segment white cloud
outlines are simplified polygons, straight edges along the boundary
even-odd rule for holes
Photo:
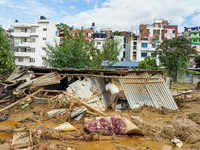
[[[199,14],[195,16],[191,19],[191,20],[194,25],[199,26],[200,24],[200,14]]]
[[[75,6],[69,6],[70,9],[75,9]]]
[[[164,19],[169,20],[170,24],[180,25],[181,26],[184,22],[186,17],[194,13],[195,12],[200,10],[200,5],[197,5],[195,1],[181,0],[183,1],[177,0],[150,0],[108,0],[103,3],[101,7],[96,6],[95,8],[87,11],[82,12],[78,14],[64,17],[62,22],[65,22],[70,25],[77,25],[81,26],[90,27],[92,22],[95,22],[97,27],[101,28],[110,27],[119,30],[130,30],[131,26],[133,26],[133,31],[137,31],[141,23],[148,24],[146,23],[152,24],[155,19]],[[68,19],[73,17],[77,19]],[[89,2],[93,0],[85,0]]]

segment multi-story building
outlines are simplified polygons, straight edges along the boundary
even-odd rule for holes
[[[149,25],[150,24],[141,24],[139,28],[140,32],[140,36],[141,40],[156,41],[163,41],[165,39],[172,39],[177,38],[178,30],[178,26],[176,25],[169,25],[168,20],[160,19],[156,19],[153,24]]]
[[[42,56],[46,56],[45,48],[46,49],[47,48],[47,44],[55,45],[55,41],[59,43],[59,37],[57,37],[57,28],[54,23],[53,21],[47,19],[43,16],[41,16],[40,19],[33,23],[18,22],[17,19],[13,24],[14,32],[12,32],[12,36],[14,37],[14,44],[15,48],[14,50],[15,62],[17,66],[21,65],[30,66],[44,66],[42,58]]]
[[[155,52],[157,45],[158,45],[165,39],[172,39],[177,38],[178,32],[178,26],[176,25],[169,25],[168,21],[163,19],[156,19],[152,25],[144,24],[142,24],[139,26],[140,34],[141,35],[135,36],[130,40],[128,41],[126,51],[126,61],[143,61],[146,56],[155,56]],[[157,55],[156,60],[158,66],[160,63],[160,62]]]
[[[184,36],[191,41],[192,46],[196,48],[198,53],[200,53],[200,27],[198,26],[194,27],[185,27],[183,34],[183,36]]]
[[[84,34],[83,32],[84,39],[90,41],[91,39],[91,30],[85,29],[83,29]],[[74,37],[75,35],[79,36],[81,30],[77,29],[73,29],[70,31],[70,35],[71,33]]]

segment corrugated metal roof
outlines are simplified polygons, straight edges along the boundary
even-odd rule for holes
[[[138,67],[139,62],[138,62],[134,61],[136,62],[132,61],[121,61],[117,62],[112,65],[109,65],[107,61],[105,61],[100,65],[105,66],[119,67]]]
[[[168,88],[161,75],[159,74],[157,74],[151,77],[157,77],[157,79],[155,78],[149,78],[149,81],[153,81],[156,83],[152,83],[142,84],[148,79],[120,79],[120,81],[122,88],[123,89],[131,109],[137,108],[144,105],[152,106],[157,108],[161,108],[161,106],[162,106],[169,109],[175,110],[178,108]],[[130,77],[144,77],[148,78],[149,76],[149,74],[147,73],[143,73],[139,75],[136,75],[135,73],[133,74],[127,75]],[[125,82],[133,82],[129,84],[125,84]],[[164,81],[159,83],[155,81]],[[143,87],[144,84],[144,88],[141,90],[142,86]]]
[[[87,77],[80,81],[79,80],[69,85],[69,86],[67,89],[67,93],[72,95],[81,100],[84,100],[90,97],[95,94],[99,93],[103,91],[105,91],[105,86],[104,79],[102,78],[95,78],[97,77],[91,78],[87,78]],[[97,109],[101,111],[105,111],[107,109],[108,105],[108,94],[104,93],[97,96],[95,97],[86,102],[88,104]]]

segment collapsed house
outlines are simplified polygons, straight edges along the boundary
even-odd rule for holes
[[[131,109],[135,109],[144,105],[152,106],[160,109],[163,107],[174,110],[178,108],[163,78],[163,71],[118,71],[108,70],[86,69],[59,69],[49,68],[27,67],[19,67],[14,71],[6,81],[0,81],[0,103],[9,101],[12,102],[17,101],[11,104],[12,106],[8,106],[0,111],[1,112],[26,99],[32,98],[32,100],[40,101],[42,98],[46,98],[47,101],[54,100],[58,98],[63,101],[68,102],[75,100],[79,102],[83,107],[78,109],[74,109],[74,112],[71,112],[72,116],[78,116],[81,118],[80,115],[89,108],[89,109],[106,116],[103,112],[108,108],[109,104],[108,102],[109,96],[105,91],[105,79],[119,80],[123,91],[129,104]],[[36,96],[39,92],[40,95]]]

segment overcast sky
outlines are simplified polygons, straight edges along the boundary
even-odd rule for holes
[[[71,26],[80,27],[84,27],[86,28],[91,27],[92,22],[95,22],[97,29],[104,28],[113,28],[114,30],[125,31],[123,30],[130,31],[132,26],[134,34],[138,29],[140,24],[152,24],[155,19],[164,19],[169,20],[170,24],[179,26],[179,32],[183,31],[183,26],[200,26],[200,0],[0,0],[0,24],[3,28],[8,29],[16,19],[20,22],[35,22],[40,16],[44,16],[48,19],[53,20],[56,24],[61,22]]]

